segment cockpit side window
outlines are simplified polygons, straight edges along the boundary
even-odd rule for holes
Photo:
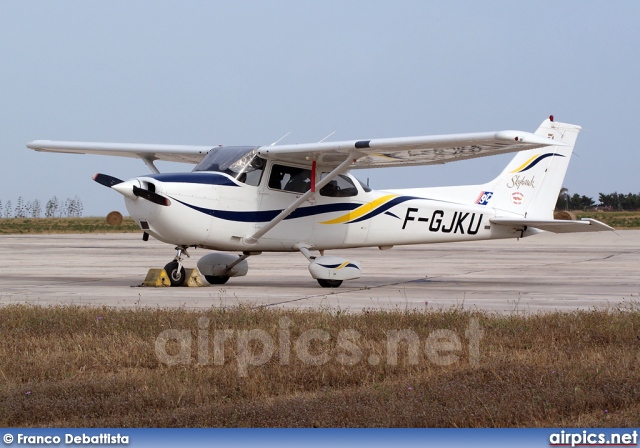
[[[302,168],[273,164],[271,169],[271,173],[269,179],[269,188],[278,190],[282,190],[295,193],[304,193],[310,189],[311,179],[311,170]]]
[[[265,160],[258,158],[262,163],[260,167],[248,172],[242,173],[238,178],[239,181],[251,186],[259,186],[264,170]]]
[[[265,160],[255,155],[247,161],[244,161],[238,166],[239,170],[236,176],[234,176],[238,181],[253,186],[259,186],[266,163]],[[232,165],[231,170],[235,169]]]

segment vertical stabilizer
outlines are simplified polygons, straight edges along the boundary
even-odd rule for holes
[[[509,216],[519,216],[529,219],[553,219],[553,213],[571,156],[576,139],[581,126],[556,122],[546,119],[534,134],[554,139],[560,143],[558,146],[552,146],[519,152],[497,178],[483,186],[485,190],[493,193],[490,204],[500,215]]]

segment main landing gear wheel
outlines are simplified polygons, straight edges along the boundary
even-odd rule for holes
[[[170,280],[171,286],[181,286],[184,282],[186,278],[186,272],[184,267],[176,261],[171,261],[173,262],[168,263],[164,268]]]
[[[205,279],[211,284],[224,284],[229,280],[229,276],[216,276],[204,275]]]
[[[342,283],[344,281],[340,280],[316,279],[321,287],[326,288],[335,288],[339,287]]]

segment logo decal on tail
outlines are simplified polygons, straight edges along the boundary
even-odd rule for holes
[[[489,201],[493,195],[493,192],[486,191],[482,191],[476,200],[475,203],[479,205],[487,205]]]
[[[523,186],[532,187],[530,188],[535,188],[535,176],[532,176],[530,179],[525,176],[516,175],[506,184],[507,188],[519,188]]]
[[[512,202],[517,205],[521,205],[524,200],[524,195],[520,192],[515,192],[511,194],[512,198]]]

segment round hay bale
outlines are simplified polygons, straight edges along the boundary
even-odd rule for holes
[[[554,219],[559,220],[576,220],[577,218],[575,214],[571,212],[567,211],[557,211],[559,212],[554,212]]]
[[[121,213],[117,211],[112,211],[107,215],[106,220],[109,225],[113,226],[117,226],[121,225],[123,221],[123,217]]]

